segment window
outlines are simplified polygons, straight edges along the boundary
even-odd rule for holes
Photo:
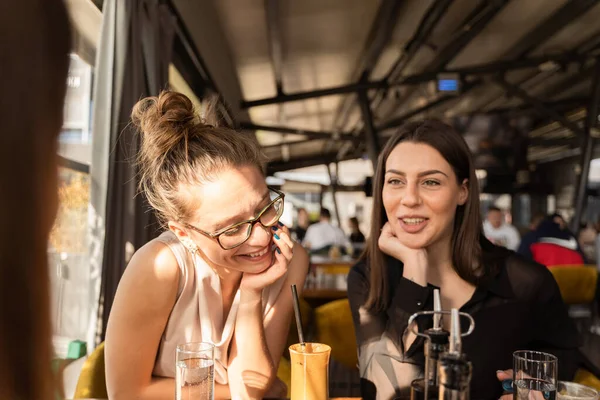
[[[86,332],[89,323],[90,301],[90,273],[88,247],[88,208],[90,193],[90,184],[89,167],[91,160],[91,140],[90,121],[92,76],[92,67],[83,61],[76,55],[72,55],[67,84],[67,95],[64,108],[64,120],[63,129],[59,138],[59,155],[64,163],[59,169],[59,194],[60,202],[58,216],[50,236],[49,253],[53,324],[55,343],[66,342],[75,339],[85,340]],[[58,343],[57,350],[61,347]]]

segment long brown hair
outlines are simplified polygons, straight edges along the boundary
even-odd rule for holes
[[[71,41],[68,15],[62,0],[21,0],[17,1],[0,1],[0,171],[0,299],[0,399],[53,399],[55,386],[51,370],[52,351],[50,314],[49,277],[47,250],[48,237],[56,211],[57,199],[57,138],[61,128]]]
[[[164,90],[159,96],[142,99],[135,106],[132,113],[132,122],[139,128],[142,146],[137,158],[137,165],[140,175],[140,190],[144,192],[150,204],[157,212],[163,224],[170,220],[177,221],[186,221],[190,218],[193,208],[189,204],[199,200],[186,195],[186,191],[182,189],[182,184],[198,184],[210,180],[213,175],[224,167],[250,165],[255,166],[262,172],[265,158],[256,139],[248,134],[237,132],[229,128],[216,126],[218,122],[215,117],[215,103],[209,104],[203,118],[198,114],[189,98],[181,93]]]
[[[436,149],[452,167],[459,185],[467,178],[469,195],[465,205],[457,207],[452,235],[451,248],[453,267],[461,278],[476,285],[484,274],[481,243],[481,219],[479,205],[479,188],[471,153],[464,139],[450,126],[438,120],[426,120],[419,122],[411,122],[404,125],[391,137],[378,157],[373,186],[373,204],[371,224],[371,230],[363,257],[370,267],[371,284],[366,307],[378,310],[385,309],[388,304],[389,291],[387,273],[386,257],[379,248],[378,243],[381,229],[388,220],[383,204],[382,197],[386,162],[390,154],[397,145],[404,142],[424,143]]]

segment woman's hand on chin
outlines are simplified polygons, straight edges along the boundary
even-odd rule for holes
[[[389,222],[386,222],[381,232],[378,242],[379,248],[382,252],[399,260],[404,264],[403,276],[422,286],[427,286],[427,267],[428,261],[427,252],[425,248],[415,249],[409,248],[400,241],[396,236]]]
[[[293,256],[293,249],[294,243],[290,235],[288,228],[282,225],[276,225],[273,230],[273,235],[272,239],[276,246],[274,253],[274,261],[272,265],[263,271],[256,274],[244,273],[241,282],[240,287],[241,291],[260,292],[264,288],[272,284],[280,278],[287,272],[288,266]]]

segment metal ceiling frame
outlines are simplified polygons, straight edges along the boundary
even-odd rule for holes
[[[548,40],[590,9],[593,5],[597,4],[597,0],[571,0],[548,17],[530,32],[527,34],[502,57],[503,59],[518,60],[525,57],[532,51]],[[476,111],[480,111],[499,99],[497,97],[492,100],[487,102],[479,107]],[[530,79],[526,79],[518,84],[522,84]]]
[[[357,83],[307,92],[284,94],[281,82],[282,54],[280,28],[274,19],[277,15],[273,10],[275,0],[265,0],[270,36],[270,46],[276,79],[277,97],[241,102],[242,109],[259,106],[333,95],[357,93],[368,101],[368,90],[386,90],[399,86],[414,85],[435,80],[438,74],[444,72],[457,73],[464,79],[492,74],[502,74],[508,71],[538,67],[547,62],[554,62],[564,65],[572,63],[583,64],[591,55],[585,54],[563,53],[525,59],[505,60],[481,64],[459,69],[444,69],[445,65],[477,35],[509,1],[497,0],[485,4],[479,11],[485,10],[484,14],[477,19],[475,25],[467,26],[461,34],[442,49],[430,67],[437,67],[437,70],[429,69],[425,72],[404,77],[394,83],[387,80],[371,81],[363,79],[366,75],[362,74],[363,80]],[[175,64],[194,92],[200,97],[208,90],[219,93],[178,13],[171,0],[165,1],[177,18],[177,25],[173,56]],[[554,13],[513,49],[509,54],[523,56],[578,17],[596,3],[592,0],[571,0],[563,13]],[[350,141],[355,144],[360,143],[360,137],[351,133],[321,132],[277,126],[270,127],[248,123],[244,123],[240,125],[244,129],[261,129],[287,134],[307,135],[307,139],[267,147],[305,143],[311,140],[328,139]],[[402,115],[373,128],[373,133],[392,127],[404,120],[456,98],[452,96],[443,96],[417,109],[406,112]],[[295,168],[295,164],[304,166],[321,164],[327,160],[331,162],[338,160],[337,154],[332,153],[284,162],[275,162],[270,169],[279,170]],[[533,108],[547,115],[551,105],[532,98],[536,103]],[[446,10],[442,5],[438,5],[437,13],[428,17],[440,21]],[[352,152],[343,156],[339,160],[357,158],[358,145]],[[471,20],[479,9],[475,9],[465,21]],[[414,45],[409,50],[408,56],[419,49]],[[395,68],[400,68],[405,61],[400,58]],[[418,30],[412,40],[422,38]],[[225,109],[225,113],[233,122],[233,116]],[[446,9],[452,1],[445,0]],[[373,51],[373,63],[378,58]],[[368,115],[362,105],[363,115]],[[372,124],[372,112],[369,105],[370,116]],[[555,32],[550,32],[553,23]],[[368,61],[365,70],[370,70]],[[421,34],[431,32],[420,30]],[[372,158],[375,151],[369,151]],[[369,147],[376,149],[371,142]],[[556,27],[562,21],[562,26]],[[427,21],[424,17],[422,24]]]
[[[352,75],[352,81],[363,82],[369,81],[372,72],[389,42],[400,17],[401,10],[404,2],[393,0],[383,0],[379,7],[362,50],[362,55],[358,58],[358,62]],[[367,118],[364,125],[372,128],[364,130],[365,138],[370,157],[379,153],[379,147],[377,139],[377,134],[373,126],[373,118],[367,101],[367,109],[361,108],[363,115],[363,119]],[[342,114],[342,120],[345,120],[353,107],[354,100],[354,96],[347,96],[342,98],[334,114],[333,121],[333,127],[337,127],[337,122]],[[359,103],[363,101],[363,95],[366,91],[357,91]],[[324,152],[330,151],[332,143],[328,141],[324,148]]]
[[[398,82],[388,83],[384,80],[370,81],[355,83],[322,89],[279,95],[272,97],[241,102],[240,107],[245,109],[262,106],[336,95],[351,94],[366,90],[381,89],[389,89],[395,87],[420,84],[436,80],[440,73],[451,73],[458,74],[462,77],[477,76],[502,73],[514,70],[533,68],[539,67],[544,64],[550,62],[561,64],[581,63],[591,57],[589,55],[568,53],[547,55],[526,59],[510,61],[505,60],[479,64],[461,68],[449,69],[438,71],[429,71],[407,76]]]
[[[283,68],[283,50],[279,8],[280,2],[279,0],[264,0],[265,4],[266,20],[268,35],[270,56],[275,79],[276,90],[278,94],[283,94],[283,86],[282,82]]]
[[[331,163],[354,159],[358,158],[354,152],[348,154],[341,158],[337,158],[337,152],[332,152],[330,153],[313,155],[305,157],[293,159],[289,161],[280,160],[268,163],[267,170],[267,175],[272,175],[276,172],[307,167],[318,165],[326,165]]]
[[[352,81],[368,81],[372,71],[375,67],[391,37],[399,19],[402,2],[391,0],[384,0],[381,4],[371,28],[362,52],[365,56],[359,57],[358,63],[353,74]],[[346,97],[342,101],[334,114],[333,123],[333,127],[337,127],[340,120],[345,121],[353,107],[354,103],[351,97]]]
[[[596,141],[591,132],[598,126],[598,114],[600,107],[600,57],[595,62],[593,82],[591,89],[591,97],[586,118],[585,131],[582,139],[580,169],[580,173],[576,192],[576,196],[574,200],[575,204],[575,213],[571,227],[574,232],[578,233],[581,219],[586,201],[586,193],[592,155]]]
[[[363,130],[366,142],[367,150],[370,159],[373,165],[373,170],[376,170],[378,156],[380,151],[380,147],[378,137],[378,131],[374,125],[373,117],[369,99],[366,91],[360,91],[358,94],[359,103],[361,111],[364,127],[363,125]]]
[[[336,139],[354,141],[361,139],[351,134],[347,133],[326,132],[322,131],[307,130],[296,128],[280,126],[262,125],[254,124],[250,122],[241,122],[238,127],[243,130],[262,130],[277,133],[298,135],[302,135],[314,140],[327,139]]]
[[[531,105],[536,111],[550,119],[559,123],[564,127],[570,130],[575,134],[582,137],[584,133],[578,126],[563,115],[548,107],[540,100],[530,95],[524,90],[518,86],[507,82],[502,76],[493,80],[493,82],[506,91],[509,96],[512,95]]]
[[[442,72],[451,61],[481,32],[508,3],[511,0],[482,0],[469,14],[462,22],[459,28],[455,31],[455,35],[443,48],[438,51],[436,56],[432,62],[425,68],[425,71],[432,72],[437,75]],[[411,96],[413,92],[404,93],[404,98],[394,104],[393,110],[400,108]],[[381,116],[385,121],[390,115]]]

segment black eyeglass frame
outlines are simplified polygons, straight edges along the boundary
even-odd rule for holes
[[[283,205],[285,194],[278,190],[268,186],[269,190],[276,193],[277,197],[274,199],[260,211],[258,215],[254,218],[236,223],[221,229],[213,233],[206,232],[188,223],[181,223],[186,227],[216,241],[223,250],[230,250],[240,246],[248,240],[256,223],[260,223],[264,228],[269,228],[277,224],[283,212]],[[250,224],[248,229],[246,238],[240,243],[234,246],[228,247],[223,246],[220,240],[220,236],[228,231],[244,224]],[[282,201],[282,206],[273,224],[267,226],[260,222],[262,215],[278,201]]]

